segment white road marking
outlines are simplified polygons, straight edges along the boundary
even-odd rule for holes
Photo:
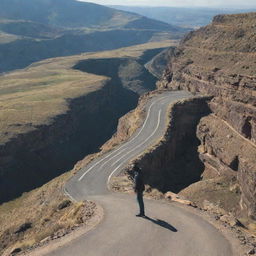
[[[139,133],[131,140],[126,143],[116,151],[112,152],[114,153],[121,149],[122,147],[126,147],[127,146],[139,136],[145,127],[146,124],[149,118],[150,113],[152,105],[152,103],[147,114],[147,116],[143,125]],[[120,152],[112,157],[107,161],[100,166],[100,168],[102,168],[110,161],[114,158],[119,155],[124,151],[126,150],[126,148],[124,149]],[[167,96],[163,97],[162,97],[155,102],[153,103],[155,104],[163,99],[167,98]],[[113,166],[112,164],[111,166]]]
[[[66,188],[64,186],[63,192],[64,190],[64,194],[66,194],[72,201],[77,202],[77,200],[69,194]]]
[[[127,146],[127,144],[125,144],[119,148],[115,150],[109,155],[106,156],[97,162],[86,171],[78,180],[81,181],[87,173],[88,173],[96,166],[109,157],[121,149],[125,146]],[[152,106],[157,102],[154,102],[150,105],[146,120],[145,121],[140,131],[129,143],[139,136],[143,129],[144,129],[145,125],[145,124],[147,121],[149,117],[149,113],[150,113]]]
[[[85,176],[87,174],[95,167],[102,162],[123,148],[127,146],[133,141],[141,134],[145,127],[150,115],[151,109],[155,104],[163,99],[168,97],[169,96],[164,96],[152,103],[151,104],[148,111],[147,116],[145,120],[141,129],[137,135],[132,139],[119,148],[118,148],[115,150],[110,154],[106,156],[97,162],[88,169],[78,180],[79,181],[81,181]],[[105,163],[103,164],[106,164],[108,161]],[[115,154],[114,158],[116,156]],[[104,165],[103,166],[100,167],[103,167]],[[111,159],[112,161],[112,158]]]
[[[162,110],[160,108],[158,115],[158,121],[157,125],[155,129],[149,137],[144,141],[131,150],[129,151],[113,163],[111,166],[113,166],[123,158],[131,152],[135,150],[139,147],[144,144],[153,136],[154,136],[155,133],[159,127],[160,123],[160,119],[161,113]]]
[[[117,156],[124,152],[127,148],[122,149],[119,153],[118,153],[113,156],[109,159],[107,159],[109,160],[105,162],[99,167],[100,169],[104,167],[106,164]]]
[[[146,143],[150,138],[154,136],[158,129],[160,125],[161,114],[162,110],[160,108],[158,115],[158,122],[156,127],[152,134],[142,143],[136,146],[136,147],[129,151],[115,162],[116,163],[127,155],[133,151],[134,151],[139,147]],[[107,184],[109,184],[110,181],[115,172],[122,166],[125,161],[124,161],[116,167],[113,171],[108,178]]]

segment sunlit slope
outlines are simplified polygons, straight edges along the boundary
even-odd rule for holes
[[[160,43],[153,43],[115,50],[76,56],[49,59],[36,63],[26,69],[14,72],[1,76],[0,87],[0,122],[1,126],[0,141],[1,145],[13,137],[20,133],[25,133],[34,129],[38,126],[44,124],[48,124],[53,121],[55,116],[65,113],[68,109],[68,102],[73,99],[100,89],[107,82],[109,78],[79,71],[71,68],[80,61],[88,59],[115,58],[137,58],[143,55],[146,50],[157,48],[165,48],[176,43],[168,41]]]
[[[147,18],[140,15],[114,9],[92,3],[80,2],[72,0],[0,0],[0,73],[17,69],[23,68],[32,63],[43,59],[62,56],[69,56],[85,52],[109,50],[140,44],[152,41],[159,41],[171,39],[180,39],[185,32],[184,29],[167,24],[163,22]]]

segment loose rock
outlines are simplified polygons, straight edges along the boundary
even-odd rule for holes
[[[255,248],[253,248],[249,250],[247,254],[250,255],[255,255],[255,252],[256,254]]]
[[[241,222],[233,216],[229,215],[224,215],[220,217],[220,220],[228,224],[232,227],[237,226],[242,226]]]
[[[71,205],[71,201],[70,200],[66,200],[62,202],[58,205],[58,210],[61,210],[65,208],[70,206]]]

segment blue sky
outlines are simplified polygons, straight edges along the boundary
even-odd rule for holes
[[[211,7],[230,7],[245,8],[256,7],[256,0],[202,0],[90,0],[88,1],[84,0],[82,1],[88,2],[92,2],[105,5],[126,5],[147,6],[177,6],[188,7],[192,6]]]

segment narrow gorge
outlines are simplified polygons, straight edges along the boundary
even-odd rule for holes
[[[162,50],[162,48],[145,51],[140,58],[116,58],[94,59],[81,60],[73,67],[74,69],[108,77],[101,88],[84,96],[73,99],[67,100],[69,110],[64,114],[55,117],[51,124],[37,126],[33,131],[23,134],[18,135],[6,143],[0,146],[0,160],[1,166],[0,172],[1,176],[0,183],[0,202],[8,201],[18,196],[22,193],[28,191],[41,185],[64,172],[70,170],[77,161],[81,160],[85,156],[97,152],[100,146],[110,138],[115,132],[119,118],[136,107],[140,95],[155,88],[156,78],[147,71],[143,65]]]

